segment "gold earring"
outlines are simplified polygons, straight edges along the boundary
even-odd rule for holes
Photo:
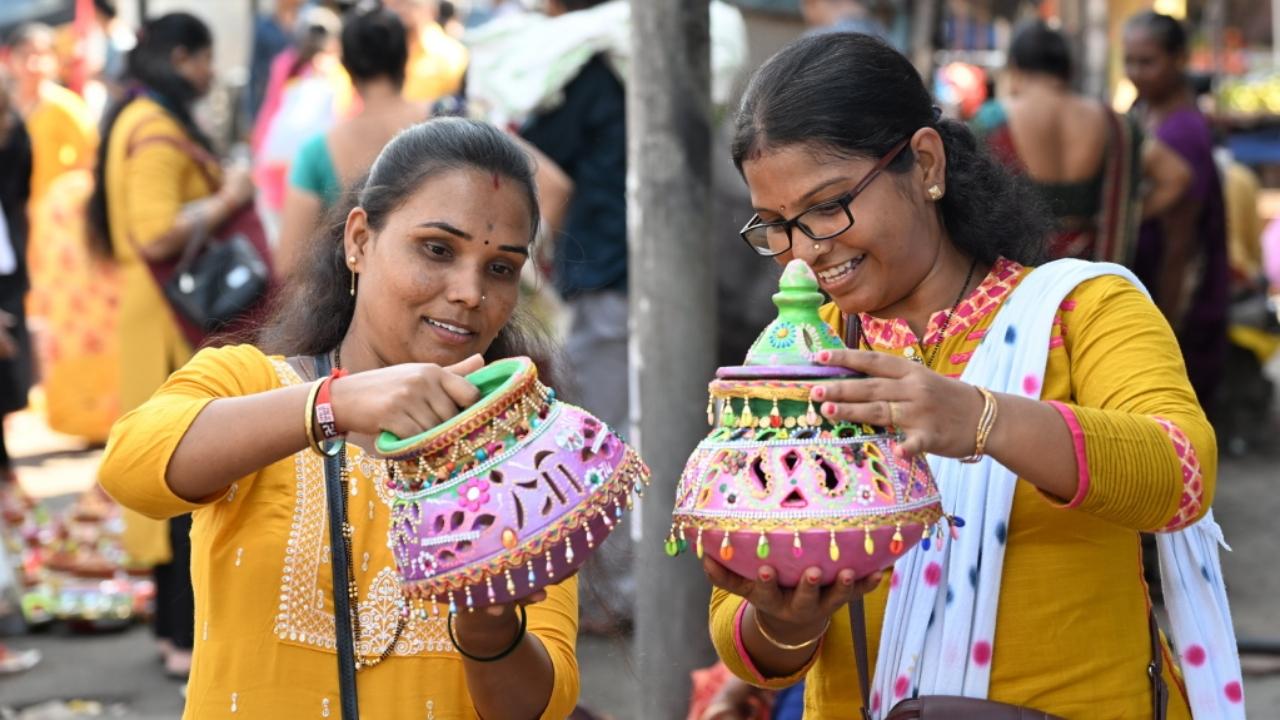
[[[356,293],[356,273],[354,269],[354,265],[356,261],[356,257],[353,255],[348,255],[347,260],[348,264],[351,269],[351,283],[349,293],[353,298]]]
[[[929,187],[927,192],[931,200],[936,201],[940,200],[944,194],[942,188],[936,184]]]

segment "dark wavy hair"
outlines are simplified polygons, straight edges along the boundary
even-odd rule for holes
[[[305,250],[299,265],[275,301],[271,317],[258,337],[258,344],[267,352],[288,356],[321,354],[336,348],[348,332],[357,300],[349,292],[349,269],[345,262],[344,243],[346,217],[356,206],[363,208],[375,233],[385,227],[388,217],[431,179],[458,169],[474,169],[508,178],[520,186],[527,200],[531,230],[535,235],[541,219],[532,160],[524,150],[501,131],[485,123],[459,118],[435,118],[402,131],[381,152],[367,175],[346,191],[343,201],[334,206]],[[524,354],[534,360],[545,383],[559,388],[559,352],[542,327],[519,306],[484,355],[487,361]]]
[[[396,14],[380,7],[368,8],[358,6],[344,15],[341,36],[341,57],[343,66],[354,81],[360,82],[385,78],[389,79],[398,87],[402,86],[405,79],[408,56],[407,37],[405,26]]]
[[[1171,55],[1178,55],[1186,52],[1188,48],[1188,35],[1185,27],[1178,19],[1152,11],[1145,11],[1134,15],[1126,21],[1125,28],[1141,28],[1151,35],[1165,52]]]
[[[1049,211],[1030,183],[1011,174],[980,146],[964,123],[938,117],[921,77],[908,59],[874,36],[856,33],[833,33],[808,37],[794,42],[770,58],[750,80],[736,118],[732,154],[740,172],[745,159],[757,151],[799,145],[846,159],[878,159],[923,127],[935,128],[942,138],[946,157],[946,194],[938,204],[947,234],[958,249],[989,264],[1001,256],[1026,264],[1040,263],[1051,228]],[[916,158],[909,147],[887,168],[898,175],[909,172]]]
[[[110,135],[124,109],[139,96],[149,95],[177,120],[191,140],[212,152],[212,143],[195,122],[190,108],[198,96],[197,89],[174,69],[171,59],[173,51],[180,48],[189,53],[196,53],[211,47],[213,39],[208,26],[198,18],[187,13],[178,12],[165,15],[147,22],[140,31],[138,43],[128,54],[123,82],[133,86],[128,93],[108,109],[103,118],[95,172],[95,186],[88,203],[89,244],[93,251],[106,258],[112,255],[106,173]]]

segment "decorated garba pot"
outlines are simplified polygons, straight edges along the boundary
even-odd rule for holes
[[[845,347],[817,312],[823,300],[813,270],[797,259],[786,267],[774,298],[779,314],[751,346],[744,366],[721,368],[709,388],[708,421],[713,428],[689,459],[679,485],[667,553],[674,556],[692,545],[700,559],[705,552],[739,575],[754,578],[761,565],[774,566],[781,586],[795,586],[805,568],[821,567],[822,584],[832,583],[838,571],[851,568],[859,578],[888,567],[913,544],[941,542],[941,501],[924,458],[897,459],[893,451],[900,437],[889,429],[827,420],[809,398],[815,386],[858,377],[849,370],[816,365],[812,360],[818,352]]]
[[[384,432],[377,442],[376,451],[388,460],[389,476],[395,495],[389,540],[402,580],[402,590],[417,612],[439,611],[438,602],[453,612],[521,599],[572,574],[617,525],[650,474],[634,450],[602,422],[582,409],[557,400],[555,391],[540,383],[534,362],[522,357],[497,361],[466,377],[481,390],[482,399],[449,421],[408,440]]]

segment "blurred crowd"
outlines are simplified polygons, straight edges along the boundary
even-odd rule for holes
[[[626,375],[628,359],[626,83],[630,69],[629,4],[622,0],[500,0],[463,6],[441,1],[323,2],[276,0],[253,24],[248,77],[237,103],[241,133],[211,134],[200,103],[216,84],[211,27],[196,14],[170,13],[129,28],[111,0],[98,0],[67,27],[25,24],[1,40],[0,97],[0,414],[33,405],[56,431],[102,444],[114,419],[143,402],[202,345],[248,337],[257,313],[318,231],[345,222],[343,196],[397,131],[437,115],[463,115],[491,122],[519,137],[537,160],[544,227],[523,291],[531,311],[562,333],[576,401],[624,433],[629,421]],[[1058,223],[1048,254],[1125,263],[1139,275],[1178,334],[1196,392],[1230,448],[1245,452],[1265,425],[1271,394],[1262,367],[1280,345],[1273,296],[1280,291],[1280,223],[1264,228],[1256,210],[1257,179],[1219,147],[1185,72],[1189,40],[1178,23],[1152,13],[1132,19],[1125,34],[1125,66],[1140,101],[1125,115],[1072,90],[1075,66],[1063,34],[1039,20],[1018,27],[998,81],[971,67],[947,66],[936,77],[947,112],[967,118],[991,152],[1034,184]],[[0,613],[8,597],[29,623],[65,618],[98,625],[150,615],[166,672],[180,678],[189,672],[194,635],[187,517],[163,523],[128,513],[93,491],[60,517],[41,512],[18,490],[0,432]],[[726,132],[718,128],[714,206],[720,298],[720,364],[736,364],[769,315],[775,271],[737,246],[736,229],[751,205],[728,159]],[[631,625],[633,595],[628,534],[614,533],[586,573],[582,625],[585,632],[621,633]],[[693,717],[800,717],[797,690],[769,697],[736,682],[721,667],[699,675]],[[729,4],[712,5],[713,104],[729,106],[748,67],[744,18]],[[233,238],[250,295],[217,312],[183,284],[200,282],[198,256],[209,238]],[[863,32],[886,36],[885,24],[856,0],[803,0],[808,32]],[[0,645],[0,672],[29,668],[38,658]]]

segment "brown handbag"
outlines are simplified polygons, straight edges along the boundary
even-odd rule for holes
[[[953,696],[934,695],[907,699],[894,706],[885,720],[1065,720],[1060,717],[1031,708],[981,699]],[[863,700],[861,711],[863,720],[873,720],[865,703],[869,696],[868,657],[864,605],[860,596],[850,604],[849,609],[858,678]],[[1162,673],[1162,656],[1154,614],[1149,612],[1148,616],[1152,648],[1152,659],[1148,666],[1148,674],[1152,681],[1152,707],[1154,720],[1165,720],[1168,696]]]

